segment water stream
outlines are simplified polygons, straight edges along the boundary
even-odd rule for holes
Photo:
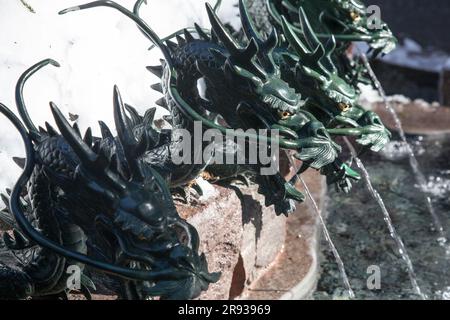
[[[313,210],[317,216],[322,227],[324,237],[330,248],[332,252],[341,275],[347,294],[350,299],[354,299],[355,295],[353,290],[350,284],[344,264],[342,259],[331,237],[327,227],[324,219],[318,205],[303,178],[299,175],[296,176],[301,182],[310,201],[312,205]],[[298,172],[298,169],[294,161],[291,156],[288,156],[291,164],[295,171]]]
[[[390,213],[388,211],[382,198],[378,192],[373,186],[370,176],[366,168],[360,159],[358,158],[357,153],[353,146],[347,138],[344,138],[344,140],[350,150],[354,160],[355,160],[357,165],[362,172],[365,183],[369,191],[373,197],[377,202],[383,213],[384,219],[389,230],[390,235],[395,242],[398,248],[398,252],[406,264],[407,269],[410,281],[414,291],[424,300],[428,299],[422,291],[418,283],[416,274],[410,257],[402,240],[393,224]]]
[[[436,230],[439,234],[438,243],[443,246],[445,246],[447,242],[447,237],[440,218],[437,213],[432,203],[431,197],[427,195],[425,188],[426,188],[427,182],[418,162],[415,154],[411,146],[408,142],[400,119],[397,113],[388,100],[384,89],[375,74],[365,54],[359,51],[362,60],[369,73],[370,77],[383,100],[384,104],[394,120],[396,128],[401,139],[408,151],[409,163],[414,174],[416,182],[422,192],[427,209],[431,216]]]

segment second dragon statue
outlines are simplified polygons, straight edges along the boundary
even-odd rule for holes
[[[310,168],[318,170],[341,190],[348,191],[359,175],[338,158],[342,148],[333,139],[337,136],[356,136],[364,150],[380,151],[389,140],[390,134],[376,114],[365,110],[356,103],[360,94],[357,86],[364,78],[354,62],[344,57],[350,41],[357,41],[348,34],[357,33],[378,52],[388,52],[395,41],[386,26],[377,34],[370,33],[341,17],[343,1],[267,1],[266,17],[252,16],[244,0],[238,2],[243,29],[233,33],[216,15],[220,5],[206,7],[211,26],[210,31],[198,25],[190,26],[166,39],[160,38],[138,14],[145,0],[138,0],[131,11],[112,1],[97,1],[63,10],[60,14],[97,7],[109,7],[128,17],[165,56],[160,65],[147,68],[161,79],[151,87],[163,95],[157,104],[168,110],[171,129],[158,130],[154,125],[155,108],[150,109],[142,116],[132,107],[124,103],[117,87],[113,91],[113,108],[117,137],[100,121],[102,137],[94,137],[90,128],[82,136],[77,125],[71,125],[55,104],[49,104],[58,129],[46,123],[45,128],[35,127],[27,112],[22,93],[26,80],[45,65],[59,65],[50,59],[38,63],[23,74],[17,83],[16,100],[20,118],[1,103],[0,110],[18,130],[25,144],[26,159],[14,159],[24,170],[15,186],[1,197],[7,206],[0,214],[0,219],[11,228],[12,233],[4,233],[0,248],[10,259],[8,264],[0,264],[0,298],[19,299],[30,297],[67,297],[67,267],[76,264],[84,271],[88,265],[119,280],[118,297],[125,299],[193,299],[219,279],[219,274],[209,272],[205,256],[199,253],[200,238],[194,227],[179,217],[174,204],[173,195],[178,188],[189,189],[200,175],[224,183],[241,175],[257,184],[268,206],[274,205],[275,213],[288,215],[294,211],[296,202],[302,202],[305,196],[295,188],[297,175],[288,182],[279,171],[269,175],[260,174],[267,164],[217,164],[210,158],[194,163],[175,164],[172,157],[181,147],[176,130],[195,131],[195,123],[201,123],[202,130],[215,129],[224,134],[234,129],[234,137],[249,138],[243,131],[254,130],[253,140],[261,147],[265,141],[275,144],[302,163],[299,174]],[[82,275],[82,292],[88,297],[95,286],[87,272]],[[220,144],[219,150],[230,153],[233,159],[239,157],[239,149]],[[323,20],[339,22],[338,32],[330,27],[316,28]],[[274,25],[270,30],[256,27],[261,20]],[[276,129],[280,136],[260,133]],[[198,91],[199,80],[204,82],[204,92]],[[348,2],[360,12],[359,2]]]

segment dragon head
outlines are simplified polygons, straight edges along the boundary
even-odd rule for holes
[[[311,118],[303,112],[302,107],[305,103],[300,94],[295,91],[287,82],[281,79],[279,66],[275,62],[272,53],[278,43],[278,38],[275,29],[267,39],[263,39],[254,28],[243,1],[239,2],[242,24],[249,43],[244,47],[234,38],[219,19],[212,8],[207,3],[207,8],[212,28],[212,34],[224,48],[223,50],[210,49],[210,51],[220,68],[210,68],[208,63],[197,63],[197,67],[206,80],[209,92],[216,90],[225,90],[231,94],[223,95],[224,93],[210,94],[211,99],[217,98],[226,101],[216,101],[215,105],[228,105],[237,112],[224,112],[220,113],[228,124],[233,126],[236,124],[244,128],[278,129],[281,135],[288,139],[294,140],[298,138],[298,132]]]
[[[310,160],[312,167],[319,168],[334,161],[340,148],[334,143],[321,123],[309,113],[302,108],[305,102],[297,91],[281,78],[280,68],[275,61],[273,53],[278,45],[278,38],[275,28],[266,40],[257,32],[249,15],[244,0],[240,0],[239,5],[241,21],[248,43],[245,47],[238,41],[233,36],[219,19],[210,5],[206,5],[212,29],[212,37],[223,49],[210,48],[214,63],[197,62],[197,68],[205,79],[210,100],[219,99],[213,103],[217,106],[228,106],[227,111],[219,112],[228,125],[246,129],[277,129],[284,143],[279,143],[283,147],[297,150],[303,148],[303,154],[297,155],[301,160]],[[320,154],[321,157],[314,158],[313,154]],[[225,96],[223,92],[231,93]]]
[[[92,135],[82,139],[77,132],[67,121],[56,106],[52,104],[52,111],[60,132],[80,161],[74,178],[85,187],[87,196],[99,208],[93,217],[98,225],[98,230],[104,230],[102,235],[116,251],[110,253],[114,264],[131,269],[130,282],[140,298],[157,296],[168,299],[187,299],[195,297],[208,287],[209,283],[217,281],[219,275],[208,272],[205,256],[198,254],[199,238],[195,228],[179,217],[165,180],[152,168],[143,164],[142,157],[151,144],[149,135],[144,133],[138,141],[133,131],[130,119],[126,113],[119,91],[115,87],[114,94],[114,116],[118,137],[115,141],[117,147],[112,152],[101,143],[92,143]],[[106,126],[102,124],[102,132],[108,131],[107,137],[113,137]],[[125,159],[120,161],[121,153]]]
[[[281,16],[286,16],[295,27],[295,32],[302,32],[298,27],[300,23],[299,18],[299,8],[303,8],[309,18],[315,31],[322,32],[321,36],[328,37],[335,34],[336,39],[345,43],[353,41],[360,41],[368,43],[371,48],[377,53],[387,54],[395,48],[397,40],[385,22],[381,21],[380,17],[375,16],[375,12],[370,12],[366,6],[359,0],[269,0],[269,11],[274,19],[281,24]]]
[[[265,40],[248,34],[248,44],[244,47],[234,38],[217,16],[211,6],[207,4],[207,10],[212,27],[212,33],[222,49],[209,49],[220,68],[210,68],[209,64],[202,61],[197,61],[197,67],[206,80],[210,91],[220,86],[220,90],[226,90],[232,94],[226,96],[228,101],[227,105],[235,106],[244,103],[258,110],[267,123],[274,123],[279,117],[283,118],[298,113],[303,103],[301,96],[284,81],[279,76],[280,72],[278,67],[274,62],[271,53],[278,44],[278,37],[275,31]],[[240,3],[243,25],[252,26],[242,1]],[[229,123],[235,123],[232,118],[230,113]],[[220,98],[225,97],[222,93]]]
[[[303,36],[301,40],[287,20],[282,16],[283,29],[284,33],[295,55],[287,54],[283,56],[287,62],[295,68],[295,81],[299,91],[306,94],[311,102],[333,117],[337,115],[345,114],[348,111],[357,103],[358,93],[353,86],[344,79],[339,76],[338,71],[331,57],[336,47],[336,42],[334,36],[330,36],[325,44],[320,41],[311,26],[304,10],[300,7],[300,19]]]

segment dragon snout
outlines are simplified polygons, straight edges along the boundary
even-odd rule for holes
[[[308,135],[319,138],[326,139],[330,139],[330,136],[326,129],[321,122],[315,121],[313,121],[308,124],[307,129]]]

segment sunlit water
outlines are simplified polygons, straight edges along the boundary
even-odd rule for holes
[[[346,290],[346,296],[351,299],[355,298],[354,290],[351,287],[344,264],[336,247],[331,237],[321,211],[303,178],[299,174],[297,177],[301,182],[304,188],[309,200],[313,210],[317,216],[321,225],[323,232],[325,241],[326,241],[333,255],[340,273],[344,286]],[[297,173],[298,169],[295,164],[291,156],[289,157],[291,164]]]
[[[362,171],[363,178],[367,188],[375,200],[378,204],[382,212],[391,237],[395,242],[398,249],[398,252],[406,264],[407,270],[412,287],[417,294],[419,296],[424,300],[428,299],[423,293],[418,284],[417,278],[416,274],[414,270],[413,264],[401,237],[398,233],[392,221],[391,215],[387,209],[383,199],[378,192],[373,186],[370,175],[363,163],[357,155],[356,151],[352,145],[346,137],[344,139],[358,167]]]
[[[350,283],[358,299],[422,299],[411,285],[409,269],[399,250],[398,244],[391,236],[392,230],[386,230],[386,217],[380,214],[380,205],[374,200],[372,195],[361,181],[356,184],[350,194],[338,193],[331,189],[327,208],[328,214],[327,223],[330,235],[339,251],[346,268]],[[446,253],[446,247],[436,245],[436,227],[432,222],[422,196],[418,191],[415,177],[411,174],[409,159],[402,143],[392,142],[379,154],[370,153],[360,157],[370,174],[372,187],[383,200],[384,209],[390,214],[390,220],[408,253],[415,277],[415,281],[420,288],[423,295],[430,299],[450,299],[450,262]],[[422,137],[406,137],[422,166],[426,182],[424,190],[436,211],[441,216],[444,230],[448,230],[450,223],[450,149],[450,136]],[[322,251],[325,258],[322,262],[322,273],[315,296],[316,299],[333,299],[342,295],[342,288],[337,283],[341,276],[335,265],[334,258],[324,242]],[[370,265],[380,268],[381,285],[380,289],[370,289],[367,284]]]
[[[428,211],[432,218],[435,228],[439,235],[437,240],[440,245],[446,246],[447,242],[447,237],[440,218],[433,205],[431,197],[427,195],[425,189],[427,181],[422,171],[416,156],[411,146],[408,142],[400,119],[397,113],[388,100],[385,91],[370,65],[365,54],[361,54],[361,57],[367,69],[374,84],[383,100],[384,104],[394,120],[396,128],[397,129],[401,140],[406,148],[409,159],[409,163],[415,177],[418,188],[422,191],[422,195]]]

